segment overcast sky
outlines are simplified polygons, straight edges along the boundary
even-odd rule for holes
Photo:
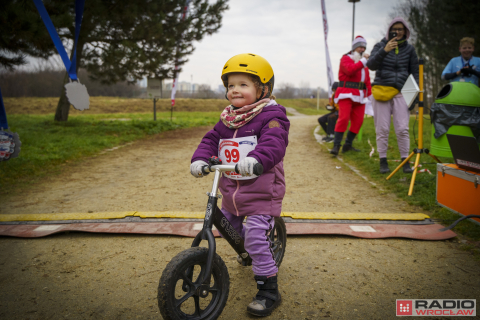
[[[290,83],[297,87],[306,82],[312,88],[321,87],[327,89],[326,63],[321,5],[321,0],[270,0],[266,1],[252,0],[229,0],[229,8],[223,16],[223,24],[218,32],[196,44],[196,48],[180,75],[180,81],[190,82],[193,75],[193,83],[208,84],[215,90],[222,84],[220,77],[223,66],[228,59],[237,54],[250,52],[257,54],[267,59],[274,69],[276,86],[282,83]],[[335,80],[337,80],[340,57],[351,49],[353,5],[346,0],[326,0],[326,9],[329,28],[328,43]],[[398,0],[362,0],[355,5],[355,35],[361,35],[367,39],[367,52],[370,52],[374,45],[386,33],[385,29],[390,19],[389,16]]]

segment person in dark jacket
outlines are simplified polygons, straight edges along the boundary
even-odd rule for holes
[[[408,107],[400,91],[403,87],[410,74],[412,73],[418,84],[419,72],[419,65],[417,55],[413,46],[408,43],[408,39],[410,35],[409,27],[404,19],[397,17],[391,21],[387,30],[386,37],[374,46],[370,58],[367,63],[367,67],[371,70],[376,71],[374,82],[372,84],[372,91],[373,95],[372,104],[374,112],[374,119],[376,134],[377,149],[380,157],[380,173],[386,173],[390,171],[387,160],[388,139],[392,114],[399,149],[402,160],[408,157],[410,148],[409,131],[409,120],[410,116]],[[403,167],[403,173],[410,173],[413,171],[407,162]]]

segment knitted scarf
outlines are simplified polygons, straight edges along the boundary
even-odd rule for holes
[[[223,123],[230,129],[236,129],[241,127],[253,119],[257,115],[261,112],[264,107],[270,102],[270,98],[265,98],[253,104],[244,106],[240,108],[236,109],[231,105],[227,106],[221,114],[220,118]]]

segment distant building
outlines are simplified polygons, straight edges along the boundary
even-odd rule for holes
[[[199,88],[199,84],[193,84],[189,82],[180,81],[177,85],[177,91],[188,92],[198,92]],[[163,86],[163,90],[168,90],[166,91],[172,90],[172,82],[166,83],[164,81]]]

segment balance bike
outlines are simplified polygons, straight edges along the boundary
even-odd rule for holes
[[[202,230],[197,234],[190,248],[180,253],[169,262],[163,272],[159,282],[158,293],[158,305],[161,314],[165,320],[178,320],[182,319],[209,320],[217,319],[223,310],[228,299],[230,282],[228,270],[224,262],[216,252],[216,243],[212,231],[213,224],[239,256],[238,260],[244,266],[251,265],[252,261],[244,246],[244,240],[233,227],[217,206],[217,200],[222,197],[217,193],[220,178],[223,172],[232,171],[239,173],[236,165],[211,165],[202,167],[204,173],[214,172],[214,178],[211,192],[206,194],[209,196]],[[269,235],[270,244],[277,267],[280,267],[285,251],[287,234],[285,224],[282,218],[278,216],[275,220],[274,228]],[[263,166],[257,162],[253,171],[257,176],[263,174]],[[207,240],[208,248],[199,246],[202,240]]]

